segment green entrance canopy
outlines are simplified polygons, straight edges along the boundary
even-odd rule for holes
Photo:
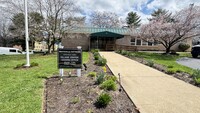
[[[96,34],[101,33],[99,34],[106,32],[104,33],[108,32],[121,35],[130,35],[129,30],[126,28],[102,28],[88,27],[77,27],[73,28],[67,32],[72,33],[85,33],[90,34],[94,34],[98,33]]]
[[[99,32],[93,33],[89,36],[94,37],[100,37],[98,38],[105,37],[112,37],[117,39],[120,38],[124,37],[124,35],[111,32],[107,31],[103,31],[105,32]]]

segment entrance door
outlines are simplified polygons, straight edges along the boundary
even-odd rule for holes
[[[115,42],[113,37],[91,37],[91,43],[90,41],[91,44],[90,45],[91,49],[95,49],[106,50],[106,46],[109,44],[113,44],[114,46]]]

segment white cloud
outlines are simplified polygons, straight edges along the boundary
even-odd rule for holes
[[[127,13],[131,11],[136,12],[137,12],[137,14],[141,16],[142,22],[143,23],[144,23],[148,22],[147,18],[149,18],[151,12],[148,13],[143,11],[145,10],[142,8],[146,8],[150,11],[152,11],[158,9],[156,8],[161,8],[174,12],[178,11],[184,8],[189,6],[189,4],[193,3],[196,5],[200,5],[200,0],[151,0],[152,2],[149,3],[150,0],[81,0],[77,0],[77,4],[82,10],[84,15],[88,16],[90,15],[92,11],[109,11],[118,14],[121,19],[125,19],[127,15]]]

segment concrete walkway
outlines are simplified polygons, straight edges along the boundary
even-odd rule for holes
[[[100,52],[101,55],[105,57],[108,61],[108,63],[107,64],[114,74],[117,75],[120,73],[122,77],[122,85],[132,100],[139,109],[141,113],[200,113],[200,88],[193,86],[175,78],[158,71],[154,69],[139,63],[135,61],[128,58],[122,56],[113,52]]]

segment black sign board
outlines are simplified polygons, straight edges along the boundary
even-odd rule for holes
[[[80,69],[82,66],[82,50],[80,49],[65,49],[67,48],[60,49],[59,47],[58,52],[58,68],[60,69],[65,68],[69,68]]]

